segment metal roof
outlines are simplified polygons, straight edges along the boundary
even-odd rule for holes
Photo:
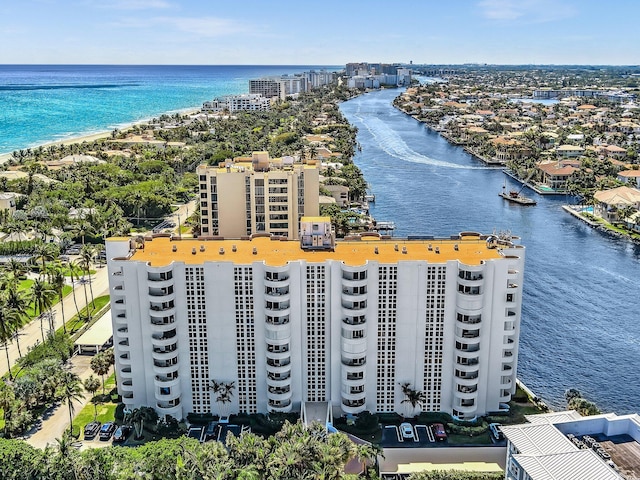
[[[538,456],[514,455],[513,457],[517,462],[527,473],[532,480],[620,480],[622,477],[600,459],[592,449]]]
[[[543,455],[576,451],[577,447],[563,434],[553,425],[545,423],[538,423],[536,424],[527,424],[501,427],[504,434],[515,447],[521,455]]]
[[[544,414],[524,415],[528,422],[533,423],[545,423],[552,424],[570,421],[574,421],[583,418],[581,415],[574,410],[567,411],[557,412],[552,412]]]

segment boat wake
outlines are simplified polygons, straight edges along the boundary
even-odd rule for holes
[[[354,115],[374,138],[380,148],[392,157],[409,162],[430,165],[438,167],[457,169],[479,170],[492,169],[489,167],[481,167],[477,166],[461,165],[436,159],[422,154],[410,148],[400,135],[381,120],[373,117],[364,117],[358,114]]]

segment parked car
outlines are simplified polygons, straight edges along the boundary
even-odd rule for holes
[[[100,429],[100,431],[99,436],[100,440],[105,440],[105,441],[110,439],[116,429],[117,428],[115,423],[113,422],[106,422]]]
[[[98,433],[100,431],[101,423],[96,421],[91,422],[85,426],[84,431],[84,438],[88,440],[94,438]]]
[[[435,439],[439,441],[443,441],[447,439],[447,435],[443,424],[441,423],[436,423],[431,426]]]
[[[403,439],[414,439],[415,437],[413,427],[410,423],[405,422],[400,424],[399,429],[400,427],[400,432]]]
[[[131,433],[131,427],[127,425],[120,425],[116,430],[113,436],[113,443],[121,443],[125,441],[129,436]]]
[[[502,432],[501,428],[501,424],[497,423],[493,423],[489,424],[489,429],[494,439],[498,441],[503,439],[504,438],[504,434]]]

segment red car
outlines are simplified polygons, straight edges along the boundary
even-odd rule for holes
[[[447,435],[445,431],[444,425],[440,423],[436,423],[432,425],[431,426],[435,439],[439,441],[443,441],[447,439]]]

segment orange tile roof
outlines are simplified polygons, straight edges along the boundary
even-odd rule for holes
[[[189,264],[201,264],[205,262],[233,262],[239,264],[248,264],[258,261],[274,266],[281,266],[290,261],[303,260],[310,262],[323,262],[327,260],[341,261],[350,266],[364,265],[368,261],[378,261],[382,263],[395,263],[401,261],[425,260],[431,263],[443,263],[449,260],[459,260],[462,264],[479,265],[482,260],[502,258],[499,250],[487,248],[486,242],[476,237],[465,237],[460,240],[437,239],[433,240],[408,240],[404,239],[345,241],[336,243],[335,251],[301,250],[299,241],[288,241],[272,240],[266,237],[249,240],[212,240],[206,241],[195,239],[173,241],[165,237],[146,241],[144,249],[137,250],[129,260],[147,262],[154,266],[164,266],[174,262],[183,262]],[[433,246],[433,251],[428,250],[429,243]],[[204,246],[205,251],[201,253],[200,246]],[[171,251],[175,244],[177,252]],[[437,246],[440,253],[434,252]],[[220,249],[224,249],[224,253],[220,254]],[[407,253],[402,253],[404,246]],[[373,251],[378,248],[378,255]],[[252,254],[256,247],[256,255]],[[453,246],[458,244],[458,250]]]

